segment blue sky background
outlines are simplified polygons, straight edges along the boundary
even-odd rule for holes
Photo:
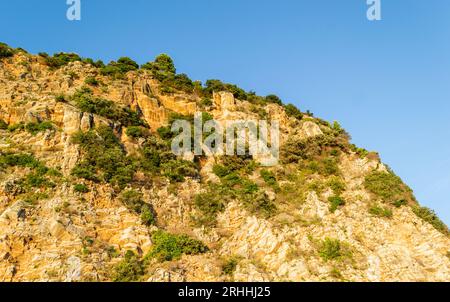
[[[108,61],[126,55],[141,63],[151,60],[159,53],[166,52],[174,58],[179,72],[187,73],[195,80],[215,78],[234,83],[248,90],[254,90],[262,95],[274,93],[303,110],[309,109],[318,116],[331,121],[338,120],[352,135],[354,143],[367,149],[379,151],[384,161],[413,188],[421,203],[436,210],[443,220],[450,223],[450,0],[382,0],[382,22],[369,22],[366,18],[366,0],[272,0],[190,0],[82,0],[82,19],[79,23],[66,20],[66,0],[29,0],[24,1],[3,1],[0,5],[0,40],[16,47],[22,47],[33,53],[41,52],[74,51],[83,56]]]

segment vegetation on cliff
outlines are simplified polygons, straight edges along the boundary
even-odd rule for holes
[[[1,223],[5,233],[10,225],[21,228],[22,236],[12,229],[7,235],[12,237],[0,247],[0,255],[11,266],[36,259],[44,259],[46,249],[65,252],[51,270],[44,265],[28,268],[51,280],[68,276],[75,258],[82,262],[83,270],[91,270],[90,280],[138,281],[157,280],[175,271],[186,278],[186,268],[195,270],[195,274],[211,276],[211,280],[232,280],[249,276],[262,279],[299,280],[359,280],[377,270],[384,270],[388,276],[403,274],[405,267],[439,277],[448,252],[444,244],[450,231],[432,210],[419,206],[410,188],[381,162],[377,154],[351,144],[349,135],[337,122],[329,123],[284,102],[276,95],[261,96],[220,80],[192,81],[186,74],[179,74],[172,59],[164,54],[141,66],[127,56],[106,64],[72,54],[58,53],[52,56],[45,54],[35,56],[0,43],[0,71],[4,71],[4,81],[0,81],[6,95],[15,96],[0,105],[0,190]],[[227,117],[238,118],[282,119],[280,165],[263,168],[251,155],[211,157],[205,155],[178,157],[171,152],[172,123],[179,119],[193,122],[194,116],[189,106],[202,112],[203,122],[224,116],[226,102],[232,103],[232,110],[226,110]],[[432,242],[440,247],[432,250],[432,269],[424,268],[417,260],[428,255],[415,255]],[[1,253],[3,247],[20,250],[21,259]],[[410,247],[411,241],[420,241],[421,249]],[[387,266],[381,257],[393,257]],[[381,265],[374,269],[373,265],[381,261]]]

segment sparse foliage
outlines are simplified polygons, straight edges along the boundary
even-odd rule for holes
[[[105,117],[114,121],[118,121],[125,126],[142,126],[146,124],[140,117],[138,113],[128,108],[124,107],[119,107],[112,101],[100,98],[94,96],[92,91],[88,88],[84,87],[76,92],[71,98],[71,99],[79,109],[85,112],[92,113]]]
[[[115,271],[113,277],[113,282],[135,282],[140,281],[141,277],[145,274],[144,264],[133,251],[127,251],[123,260],[115,267]]]
[[[330,211],[333,213],[340,207],[345,205],[346,203],[344,199],[342,197],[338,196],[332,196],[328,199],[331,205],[330,206]]]
[[[446,224],[438,217],[434,211],[428,208],[419,206],[414,206],[412,209],[415,214],[420,218],[432,225],[435,229],[444,234],[448,236],[450,235],[450,231]]]
[[[14,54],[14,53],[13,49],[8,46],[8,45],[4,43],[0,43],[0,61],[3,58],[7,58],[13,56]]]
[[[288,116],[293,117],[299,120],[300,120],[303,118],[303,114],[296,106],[292,104],[289,104],[284,106],[286,113]]]
[[[386,207],[382,207],[377,205],[372,205],[369,209],[369,213],[372,215],[377,217],[392,218],[393,214],[392,210]]]
[[[152,236],[153,247],[146,257],[148,259],[154,258],[161,262],[175,260],[179,259],[183,255],[192,255],[201,254],[205,253],[209,251],[208,247],[198,240],[193,239],[185,235],[176,235],[172,234],[162,231],[156,231]]]
[[[342,243],[340,240],[336,239],[329,238],[325,238],[325,240],[321,242],[319,249],[319,254],[322,259],[327,262],[330,261],[336,261],[341,260],[345,258],[351,257],[351,252],[347,244]]]
[[[406,186],[399,177],[391,172],[374,171],[366,176],[365,180],[364,185],[367,190],[372,193],[378,197],[384,202],[393,204],[403,200],[404,201],[409,201],[414,202],[415,200],[413,195],[411,189]]]
[[[82,184],[76,184],[75,186],[74,184],[74,188],[73,186],[75,192],[82,193],[88,193],[90,191],[88,187],[86,185]]]

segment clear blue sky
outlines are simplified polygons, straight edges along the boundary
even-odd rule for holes
[[[254,0],[110,0],[82,0],[82,21],[70,23],[66,18],[66,0],[30,0],[25,1],[3,1],[0,5],[0,40],[16,47],[22,47],[33,53],[41,52],[74,51],[83,56],[107,61],[126,55],[141,63],[151,60],[159,53],[168,52],[175,60],[179,71],[199,80],[218,78],[264,94],[274,93],[303,110],[309,109],[317,115],[330,121],[337,120],[352,134],[354,143],[367,149],[380,151],[383,161],[390,165],[414,190],[421,203],[436,210],[443,220],[450,223],[450,0],[382,0],[382,22],[369,22],[366,18],[366,0],[282,0],[278,1]]]

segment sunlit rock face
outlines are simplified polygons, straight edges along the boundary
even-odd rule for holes
[[[50,69],[41,57],[18,52],[13,57],[0,59],[0,119],[7,125],[0,130],[0,155],[30,153],[57,174],[52,177],[53,184],[47,188],[41,183],[32,166],[9,166],[0,160],[0,281],[112,281],[127,252],[132,251],[141,259],[153,251],[156,244],[151,236],[159,229],[171,234],[186,234],[209,247],[206,253],[186,253],[167,261],[149,260],[138,278],[142,281],[450,281],[450,241],[448,236],[417,216],[413,211],[415,203],[409,199],[398,207],[374,194],[367,186],[367,176],[374,172],[388,173],[388,169],[374,156],[349,147],[344,135],[322,120],[311,117],[297,119],[287,114],[284,107],[274,104],[256,104],[235,98],[231,92],[217,91],[211,96],[211,104],[200,109],[203,98],[197,94],[178,91],[163,93],[159,82],[147,70],[132,71],[117,79],[101,75],[99,69],[85,63],[73,62],[56,69]],[[281,148],[288,151],[274,167],[250,167],[249,163],[238,170],[240,177],[231,189],[217,191],[224,181],[216,167],[224,162],[222,157],[215,156],[188,159],[198,165],[198,174],[175,182],[167,176],[174,168],[156,176],[147,171],[137,171],[125,188],[119,189],[103,179],[91,181],[74,177],[73,170],[84,158],[86,151],[72,139],[76,133],[94,131],[103,125],[112,129],[120,144],[121,150],[138,161],[142,150],[148,145],[148,137],[135,138],[127,134],[127,126],[99,114],[83,112],[70,98],[84,86],[89,86],[95,97],[111,101],[118,106],[132,110],[147,124],[149,135],[158,136],[157,129],[168,125],[170,114],[192,115],[199,110],[207,111],[223,125],[228,120],[275,120],[279,122]],[[142,195],[141,199],[155,211],[156,223],[150,226],[143,223],[143,215],[126,205],[121,198],[121,193],[132,188]],[[46,122],[51,122],[53,128],[35,132],[25,129],[11,130],[14,125]],[[198,195],[209,194],[202,202],[218,201],[222,208],[211,202],[206,208],[221,208],[211,216],[202,216]],[[101,84],[94,86],[86,84],[87,77],[95,77]],[[259,191],[246,199],[239,190]],[[84,184],[89,189],[83,193],[73,188],[78,184]],[[231,198],[227,190],[235,190]],[[227,163],[227,169],[237,163]]]

